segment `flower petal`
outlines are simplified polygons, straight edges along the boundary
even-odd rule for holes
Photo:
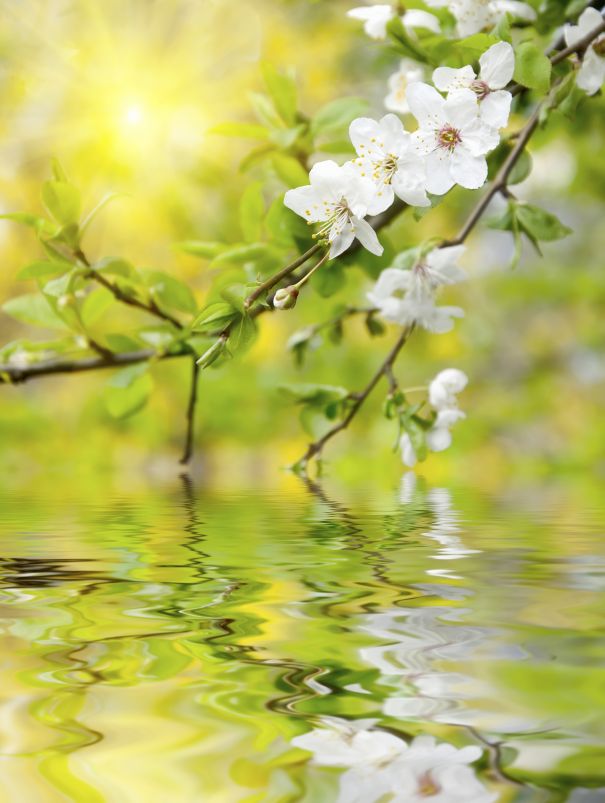
[[[446,121],[444,110],[445,101],[435,88],[423,82],[414,82],[408,87],[407,94],[407,100],[411,113],[417,118],[420,127],[432,129],[437,128]]]
[[[451,189],[456,182],[452,176],[450,168],[451,157],[448,151],[441,149],[437,149],[427,155],[426,162],[427,179],[426,188],[427,192],[436,195],[443,195]]]
[[[284,205],[311,223],[325,220],[327,216],[325,207],[322,202],[322,198],[315,187],[309,186],[304,186],[294,189],[288,190],[285,195],[284,200]]]
[[[468,149],[461,145],[454,151],[451,161],[451,174],[454,181],[461,186],[467,189],[478,189],[484,184],[487,177],[487,163],[484,155],[474,156]]]
[[[480,114],[481,120],[494,129],[499,129],[507,127],[512,99],[511,93],[505,90],[497,90],[488,94],[480,103]]]
[[[376,233],[367,221],[354,217],[352,220],[352,225],[355,236],[366,249],[377,256],[381,256],[384,250],[378,239]]]
[[[462,88],[450,94],[445,102],[444,110],[448,121],[457,128],[465,128],[478,118],[479,110],[477,97],[472,90]]]
[[[440,452],[446,450],[452,444],[452,436],[450,432],[447,428],[435,427],[427,432],[426,439],[427,445],[430,450],[434,452]]]
[[[336,234],[332,238],[332,232],[330,232],[330,238],[331,246],[329,255],[331,259],[335,258],[347,250],[355,238],[355,235],[352,224],[349,222],[343,229],[340,234]]]
[[[465,127],[462,133],[462,146],[466,148],[474,155],[483,155],[497,147],[500,140],[500,136],[497,130],[486,124],[481,119],[477,119]]]
[[[401,454],[403,463],[410,468],[415,466],[417,462],[417,457],[409,436],[406,432],[401,438],[400,443]]]
[[[469,88],[476,77],[475,73],[471,66],[468,65],[459,69],[447,67],[439,67],[434,70],[432,77],[434,85],[442,92],[449,92],[456,89]]]
[[[577,84],[579,88],[586,92],[589,96],[595,94],[601,87],[605,79],[605,58],[599,56],[593,48],[588,48],[577,76]]]
[[[359,156],[365,157],[370,153],[377,156],[383,156],[383,149],[379,147],[380,135],[380,124],[376,121],[370,118],[362,117],[352,121],[349,128],[349,136],[354,147]]]
[[[434,15],[422,10],[416,9],[410,9],[403,14],[402,18],[402,22],[406,30],[410,29],[421,28],[429,30],[435,33],[439,34],[441,30],[439,19]]]
[[[482,54],[479,61],[481,67],[479,76],[492,90],[504,88],[512,79],[515,63],[514,51],[512,47],[509,43],[502,41],[494,45]]]

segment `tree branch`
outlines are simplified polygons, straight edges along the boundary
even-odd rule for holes
[[[198,384],[200,369],[196,361],[196,355],[194,355],[192,361],[192,370],[189,402],[187,412],[187,425],[184,452],[179,462],[184,466],[190,462],[193,452],[195,421],[195,413],[198,391]]]
[[[153,299],[148,303],[127,294],[107,279],[100,273],[94,269],[82,250],[78,249],[74,254],[86,267],[90,269],[89,278],[94,280],[108,290],[119,301],[125,304],[142,310],[169,323],[178,329],[184,329],[183,325],[178,320],[168,313],[162,310]]]
[[[109,357],[96,357],[79,360],[57,360],[42,362],[25,367],[10,365],[0,365],[0,384],[21,384],[29,380],[51,375],[80,373],[95,370],[113,368],[118,368],[155,359],[160,360],[181,357],[191,353],[188,349],[183,348],[183,350],[162,354],[150,349],[114,354]]]
[[[363,390],[354,396],[354,401],[349,411],[342,421],[333,427],[319,439],[309,445],[304,455],[293,467],[304,473],[309,460],[320,454],[325,444],[341,431],[346,429],[365,402],[383,376],[389,377],[394,363],[399,353],[415,328],[414,323],[404,329],[385,359]]]

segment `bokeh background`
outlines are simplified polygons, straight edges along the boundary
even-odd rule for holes
[[[398,56],[368,40],[344,13],[351,4],[339,0],[167,1],[137,0],[1,0],[0,85],[4,108],[0,121],[0,212],[41,211],[40,185],[50,174],[51,157],[59,158],[90,209],[108,191],[122,195],[101,214],[85,237],[91,257],[122,256],[138,266],[162,269],[190,283],[201,305],[216,274],[207,261],[181,252],[173,244],[188,239],[238,241],[237,204],[250,182],[262,180],[268,201],[287,189],[269,163],[258,161],[244,171],[240,165],[255,143],[210,133],[224,121],[254,121],[247,96],[261,89],[260,59],[296,73],[302,108],[309,116],[330,99],[351,95],[367,98],[372,115],[382,114],[387,76],[397,68]],[[466,317],[449,335],[416,334],[399,359],[398,374],[404,387],[423,384],[445,366],[466,370],[471,381],[461,400],[469,418],[456,429],[454,449],[428,459],[422,472],[434,481],[463,476],[496,488],[503,480],[532,481],[554,476],[577,480],[604,475],[605,330],[604,212],[605,158],[600,130],[605,104],[600,96],[583,104],[572,122],[556,113],[532,141],[533,171],[514,192],[556,213],[575,233],[564,241],[545,245],[542,259],[526,248],[518,268],[508,268],[512,249],[509,235],[480,226],[469,240],[465,263],[471,280],[448,293],[447,300],[465,307]],[[347,284],[328,300],[310,290],[292,312],[263,316],[259,338],[248,353],[203,376],[197,420],[197,467],[216,484],[279,476],[280,467],[300,456],[307,440],[297,414],[277,390],[285,382],[323,382],[357,389],[372,374],[396,333],[370,339],[359,321],[350,322],[340,346],[326,342],[298,369],[284,346],[294,330],[329,317],[336,304],[363,304],[373,268],[354,263],[347,266]],[[84,477],[118,465],[139,476],[173,471],[182,443],[190,364],[176,359],[155,367],[156,390],[148,406],[137,416],[117,422],[108,415],[101,399],[108,372],[42,380],[0,390],[0,468],[15,480],[55,475],[64,464]],[[400,474],[400,458],[391,448],[396,432],[381,414],[382,395],[377,393],[349,430],[328,448],[329,472],[345,480],[366,479],[370,463],[373,482]],[[380,236],[398,250],[427,237],[453,235],[476,196],[458,189],[419,223],[406,214]],[[26,229],[0,221],[0,301],[34,289],[15,278],[20,267],[40,255],[39,245]],[[0,313],[0,340],[49,337]],[[127,309],[116,321],[130,327],[137,314]]]

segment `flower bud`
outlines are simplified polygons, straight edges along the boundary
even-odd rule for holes
[[[68,294],[64,294],[59,297],[57,304],[60,309],[66,309],[66,308],[74,305],[75,301],[75,296]]]
[[[222,354],[225,350],[227,341],[227,337],[222,334],[203,355],[196,361],[198,366],[202,368],[206,368],[213,364]]]
[[[299,292],[295,285],[292,285],[286,288],[280,289],[275,293],[273,300],[273,307],[276,309],[292,309],[296,304]]]

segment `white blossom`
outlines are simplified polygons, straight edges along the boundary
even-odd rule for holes
[[[417,63],[410,59],[401,59],[399,70],[390,76],[388,80],[388,84],[389,92],[385,98],[384,103],[386,108],[390,111],[404,114],[409,112],[409,108],[406,96],[408,85],[414,82],[423,81],[425,77],[424,68]]]
[[[471,89],[478,98],[481,119],[490,126],[497,129],[505,127],[508,121],[512,99],[512,94],[504,89],[512,79],[515,63],[514,50],[508,42],[498,42],[483,53],[479,60],[480,70],[478,77],[471,66],[455,69],[448,67],[439,67],[433,73],[433,82],[440,91],[450,93],[460,89]]]
[[[387,114],[378,122],[369,118],[359,118],[350,123],[350,138],[359,157],[352,162],[362,176],[370,178],[376,186],[375,198],[369,209],[369,214],[377,214],[391,206],[396,195],[410,205],[421,206],[429,206],[430,202],[426,194],[426,177],[425,160],[411,134],[405,130],[400,119],[395,114]]]
[[[443,7],[447,8],[457,20],[457,32],[460,37],[465,37],[492,28],[498,24],[506,14],[525,21],[532,21],[536,19],[536,11],[527,3],[516,0],[426,0],[428,5],[436,8]]]
[[[482,186],[487,176],[486,154],[499,144],[499,133],[480,118],[477,97],[471,89],[460,89],[445,99],[432,87],[424,83],[416,82],[408,86],[407,97],[411,112],[418,119],[419,128],[414,134],[422,151],[426,154],[427,192],[439,195],[444,194],[457,184],[469,189],[476,189]]]
[[[310,185],[290,190],[285,194],[284,203],[289,208],[306,219],[309,224],[319,222],[324,224],[317,234],[330,242],[330,257],[334,258],[344,252],[356,238],[372,253],[381,255],[383,251],[374,230],[364,219],[375,197],[375,185],[369,178],[365,178],[350,164],[342,166],[331,160],[327,160],[318,163],[310,170]]]
[[[395,6],[388,4],[376,4],[378,5],[356,7],[347,12],[348,17],[364,22],[364,30],[369,37],[376,40],[386,39],[387,24],[397,16],[397,10]],[[408,32],[418,28],[424,28],[436,33],[440,32],[439,20],[433,15],[425,11],[414,9],[404,12],[401,16],[402,23]]]
[[[466,375],[458,369],[450,368],[440,372],[431,382],[429,386],[429,402],[437,413],[432,426],[426,434],[426,444],[429,451],[438,452],[446,450],[452,443],[451,428],[459,421],[466,417],[464,412],[458,409],[456,394],[462,391],[466,386],[468,379]],[[400,449],[403,463],[409,467],[413,467],[417,462],[417,456],[410,437],[408,433],[404,433],[400,440]]]
[[[601,52],[605,38],[605,34],[593,41],[584,54],[577,78],[577,85],[589,95],[595,94],[601,87],[605,79],[605,53]],[[573,46],[603,22],[603,16],[597,9],[590,7],[584,10],[578,21],[578,25],[566,25],[564,31],[567,46]]]
[[[460,282],[466,278],[466,274],[457,264],[457,260],[464,251],[464,245],[433,249],[423,257],[408,271],[393,266],[382,271],[376,283],[367,296],[372,305],[378,308],[380,316],[390,322],[405,326],[415,323],[432,332],[439,333],[450,331],[453,326],[453,318],[463,317],[464,313],[461,308],[453,306],[435,306],[435,293],[439,287]]]
[[[442,371],[432,380],[429,386],[429,400],[432,406],[438,410],[445,410],[455,407],[457,403],[456,395],[462,391],[466,386],[468,382],[468,378],[465,373],[458,369],[450,368]]]

